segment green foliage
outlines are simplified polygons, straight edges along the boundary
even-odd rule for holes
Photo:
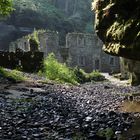
[[[12,6],[12,0],[0,0],[0,16],[5,16],[9,14],[9,13],[15,9],[12,8],[13,4]]]
[[[18,25],[19,26],[34,27],[39,28],[39,27],[43,28],[42,27],[46,28],[47,27],[48,29],[55,30],[58,25],[63,21],[63,12],[57,8],[47,0],[13,0],[14,2],[14,6],[16,10],[15,11],[11,17],[10,20],[10,22],[13,22],[14,19],[14,24]],[[16,14],[16,18],[15,16]]]
[[[33,37],[35,41],[36,39],[37,44],[39,44],[39,40],[38,37],[39,31],[35,30],[34,31],[32,35],[32,39]]]
[[[78,84],[76,80],[76,78],[74,72],[64,64],[59,63],[55,58],[54,54],[51,54],[45,59],[44,64],[44,70],[46,77],[47,78],[51,80],[59,81],[60,82],[65,83]]]
[[[12,79],[16,81],[25,81],[26,79],[26,77],[21,74],[22,73],[16,70],[7,70],[1,67],[0,68],[0,75],[8,79]]]
[[[72,138],[72,140],[85,140],[86,139],[83,135],[82,133],[78,132],[74,134]]]
[[[74,70],[74,72],[77,78],[77,81],[80,83],[90,82],[95,81],[101,81],[105,80],[105,77],[100,74],[100,72],[96,71],[90,72],[92,73],[87,73],[83,70],[78,68],[77,66]]]
[[[56,31],[60,32],[63,34],[65,34],[69,32],[79,31],[80,32],[86,32],[86,25],[89,21],[91,24],[93,19],[92,17],[92,13],[90,9],[90,4],[92,0],[86,0],[88,1],[83,0],[77,1],[78,0],[69,1],[68,4],[68,8],[69,9],[65,10],[65,1],[61,0],[57,1],[49,0],[13,0],[14,2],[14,6],[16,10],[14,12],[11,16],[11,17],[8,21],[9,24],[13,23],[14,24],[17,26],[33,27],[40,28],[45,28]],[[91,29],[93,28],[88,28],[88,32]],[[73,4],[77,3],[76,4],[76,5]]]
[[[39,39],[38,37],[40,33],[43,33],[47,31],[45,30],[33,30],[35,31],[31,34],[27,34],[29,35],[22,37],[24,40],[24,38],[28,40],[29,40],[30,46],[30,50],[33,51],[39,51],[40,47],[39,49],[39,42],[40,44]]]
[[[79,69],[77,66],[74,70],[74,72],[77,78],[78,83],[84,83],[89,81],[88,77],[87,76],[88,74],[83,71],[85,70]]]
[[[88,74],[88,76],[89,80],[92,81],[101,81],[105,80],[105,77],[101,75],[102,74],[98,71],[94,71]]]
[[[98,72],[92,71],[94,72],[87,74],[89,73],[84,72],[84,70],[80,69],[77,67],[73,69],[68,68],[65,64],[59,63],[55,58],[54,54],[51,54],[45,59],[44,64],[44,69],[43,73],[45,73],[46,78],[50,79],[48,80],[53,80],[58,81],[63,83],[67,82],[65,83],[78,84],[78,83],[81,84],[87,82],[96,81],[100,81],[104,80],[104,77]],[[39,74],[41,74],[40,72]]]

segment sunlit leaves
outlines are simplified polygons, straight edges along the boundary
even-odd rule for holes
[[[0,0],[0,16],[5,16],[9,14],[10,12],[14,10],[12,6],[12,0]]]

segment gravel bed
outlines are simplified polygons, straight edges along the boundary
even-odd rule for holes
[[[0,96],[0,139],[5,140],[68,140],[95,140],[106,139],[101,137],[97,136],[97,133],[102,132],[109,128],[115,134],[119,134],[126,131],[130,128],[133,121],[130,114],[119,111],[120,105],[124,98],[123,94],[129,93],[133,93],[139,91],[139,87],[131,87],[115,86],[108,82],[99,83],[88,83],[83,85],[77,86],[58,85],[54,84],[50,85],[45,84],[41,86],[27,86],[23,87],[17,86],[16,90],[20,92],[25,92],[26,96],[24,95],[19,98],[10,98],[6,95],[4,96]],[[38,89],[40,88],[40,90],[35,90]]]

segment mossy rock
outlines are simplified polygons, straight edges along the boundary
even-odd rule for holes
[[[96,15],[96,20],[95,25],[97,34],[104,43],[104,48],[103,46],[104,51],[110,54],[120,56],[127,58],[136,60],[140,60],[140,11],[140,1],[136,0],[133,1],[129,0],[103,0],[105,1],[99,0],[95,0],[94,3],[94,8]]]

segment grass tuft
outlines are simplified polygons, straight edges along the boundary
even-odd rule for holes
[[[17,70],[7,70],[1,67],[0,68],[0,74],[2,77],[16,81],[25,81],[27,78],[24,76],[22,76],[21,72]]]

